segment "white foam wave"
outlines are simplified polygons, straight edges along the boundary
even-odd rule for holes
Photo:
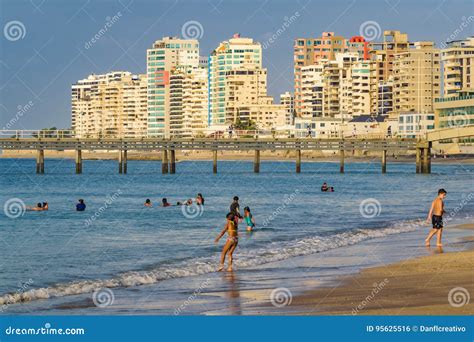
[[[36,300],[90,293],[102,288],[108,288],[127,287],[150,284],[167,279],[191,276],[209,273],[215,271],[217,257],[214,255],[209,257],[195,259],[192,263],[185,261],[174,265],[170,268],[166,266],[159,267],[150,271],[140,271],[127,272],[110,279],[76,281],[35,289],[31,289],[22,293],[9,293],[0,297],[0,305],[5,305]],[[241,248],[238,252],[238,259],[235,264],[239,269],[279,261],[293,257],[308,255],[358,243],[369,239],[383,237],[389,235],[412,231],[420,227],[421,221],[407,221],[393,227],[378,229],[358,229],[325,236],[317,236],[291,241],[270,243],[267,247],[252,250]]]

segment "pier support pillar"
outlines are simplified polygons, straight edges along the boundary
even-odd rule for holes
[[[217,150],[213,150],[213,173],[216,174],[217,172]]]
[[[122,162],[123,174],[126,174],[127,172],[127,150],[123,150],[122,157]]]
[[[167,174],[168,172],[168,152],[165,148],[162,152],[162,174]]]
[[[82,172],[82,152],[79,148],[77,151],[76,149],[76,156],[75,160],[76,164],[76,174],[81,174]]]
[[[423,154],[422,169],[422,173],[427,174],[431,173],[431,154],[430,147],[426,147],[428,148],[423,148]]]
[[[383,150],[382,153],[382,161],[381,159],[382,167],[382,173],[386,173],[386,166],[387,154],[387,150]]]
[[[36,167],[36,173],[39,174],[44,174],[44,151],[43,149],[39,149],[38,151],[37,149]]]
[[[259,173],[260,171],[260,150],[255,150],[254,163],[254,173]]]
[[[417,147],[416,150],[416,173],[421,173],[421,155],[422,149]]]
[[[118,166],[119,174],[122,174],[123,172],[123,157],[122,150],[119,150],[118,159]]]
[[[175,174],[176,170],[176,165],[175,150],[170,150],[170,174]]]
[[[301,150],[297,149],[299,150],[296,150],[296,173],[301,173]]]
[[[344,149],[341,149],[340,152],[340,173],[344,173],[345,172],[344,167],[345,169],[344,158],[345,153]]]

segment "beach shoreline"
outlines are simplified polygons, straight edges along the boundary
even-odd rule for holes
[[[343,276],[336,280],[334,286],[327,286],[310,290],[293,298],[291,303],[288,307],[288,314],[297,315],[470,315],[474,314],[474,301],[469,299],[474,293],[474,245],[472,236],[464,239],[462,243],[467,243],[467,250],[445,253],[442,248],[431,247],[431,255],[411,258],[391,264],[380,266],[364,268],[359,273]],[[471,230],[474,234],[474,224],[463,224],[451,228]]]

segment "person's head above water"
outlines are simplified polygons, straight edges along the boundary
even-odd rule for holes
[[[42,204],[41,203],[37,203],[37,207],[40,208],[42,207]]]
[[[447,191],[444,189],[442,188],[438,190],[438,196],[442,197],[443,198],[447,195]]]
[[[150,199],[146,199],[145,203],[151,203],[151,200]]]
[[[83,204],[84,202],[84,200],[82,199],[77,200],[79,201],[79,203]]]
[[[235,201],[239,201],[239,197],[238,196],[234,196],[233,199]]]
[[[163,198],[162,201],[162,203],[167,203],[167,198]]]

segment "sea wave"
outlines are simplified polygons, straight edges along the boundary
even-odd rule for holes
[[[151,270],[126,272],[109,279],[85,280],[68,282],[30,290],[20,293],[8,293],[0,296],[0,305],[11,304],[58,297],[90,293],[102,288],[109,288],[128,287],[151,284],[167,279],[199,275],[214,272],[216,268],[217,254],[192,260],[184,260],[171,266],[161,266]],[[240,268],[246,268],[283,260],[294,257],[307,255],[327,251],[337,248],[356,244],[369,239],[378,238],[390,235],[413,231],[422,226],[423,221],[417,220],[398,222],[390,227],[375,229],[356,229],[337,232],[331,235],[319,235],[285,242],[275,241],[262,248],[252,249],[239,248],[238,253],[238,258],[234,265]]]

